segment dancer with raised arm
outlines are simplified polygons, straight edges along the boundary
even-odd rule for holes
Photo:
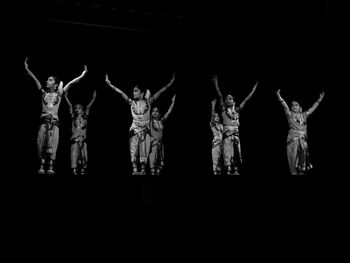
[[[87,126],[90,109],[94,102],[96,98],[96,91],[94,91],[93,96],[91,100],[84,111],[82,104],[75,104],[73,107],[68,97],[68,92],[65,93],[65,99],[69,106],[72,123],[71,150],[71,167],[73,175],[78,175],[79,172],[82,176],[86,173],[88,157],[87,144]]]
[[[162,171],[164,164],[164,156],[163,135],[164,123],[167,119],[173,110],[175,102],[176,94],[172,98],[172,103],[169,108],[167,112],[162,118],[157,107],[154,107],[151,112],[150,131],[151,140],[150,145],[149,164],[151,172],[151,175],[159,175]]]
[[[129,98],[125,93],[111,83],[109,79],[107,73],[105,80],[108,85],[119,94],[120,94],[125,101],[130,105],[133,122],[129,130],[129,142],[131,161],[133,168],[132,175],[146,175],[146,167],[149,155],[150,147],[150,126],[149,128],[151,106],[153,102],[157,100],[160,95],[170,87],[173,83],[175,79],[175,73],[169,83],[162,88],[151,97],[149,90],[145,91],[140,88],[139,86],[135,86],[133,90],[133,99]],[[139,165],[141,170],[139,172]]]
[[[58,80],[57,76],[49,76],[46,82],[45,88],[43,88],[40,82],[28,67],[28,58],[26,58],[24,63],[25,69],[30,77],[34,80],[37,87],[42,93],[42,112],[40,117],[41,121],[38,134],[37,141],[38,152],[40,161],[40,167],[38,173],[41,174],[45,174],[45,169],[47,162],[49,166],[46,173],[50,175],[55,174],[54,167],[54,163],[56,159],[56,155],[59,139],[59,123],[58,112],[61,100],[62,94],[68,91],[72,84],[77,83],[87,73],[87,67],[85,66],[82,74],[78,77],[70,81],[67,85],[63,86],[63,82]]]
[[[212,79],[214,84],[215,89],[219,98],[220,107],[223,124],[223,145],[224,163],[226,170],[226,175],[232,175],[232,170],[234,170],[233,175],[239,175],[239,166],[242,162],[241,151],[241,147],[239,135],[239,114],[245,105],[247,101],[251,98],[255,91],[258,83],[257,81],[252,90],[248,96],[244,99],[238,107],[237,107],[232,95],[227,95],[225,101],[224,101],[218,85],[218,79],[215,74]]]
[[[302,107],[300,105],[297,101],[292,101],[290,110],[287,104],[281,96],[280,93],[280,88],[276,93],[277,96],[284,109],[288,122],[289,126],[289,130],[287,138],[287,157],[290,171],[291,175],[303,175],[313,167],[309,159],[309,155],[307,139],[307,120],[308,118],[318,106],[322,100],[324,96],[324,92],[321,92],[318,99],[312,106],[312,107],[305,112],[302,111]]]
[[[213,174],[216,175],[221,175],[222,168],[223,144],[222,146],[223,130],[223,126],[221,122],[220,124],[220,118],[219,114],[215,112],[216,101],[217,101],[215,98],[213,101],[212,99],[211,117],[210,126],[213,134],[212,147],[212,154]]]

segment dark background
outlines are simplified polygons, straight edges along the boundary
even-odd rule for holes
[[[330,122],[336,122],[335,101],[328,82],[328,10],[327,1],[308,1],[278,2],[246,1],[229,5],[220,2],[204,3],[173,1],[138,3],[131,1],[30,1],[21,6],[15,16],[18,20],[11,27],[9,52],[15,63],[8,73],[11,78],[11,90],[16,101],[11,107],[13,127],[21,127],[10,131],[10,136],[19,139],[11,140],[9,152],[13,173],[6,173],[9,180],[6,188],[9,222],[3,244],[4,255],[23,257],[84,257],[155,256],[176,257],[190,251],[192,255],[215,255],[232,249],[263,242],[265,235],[279,224],[285,225],[302,210],[304,223],[313,232],[314,223],[309,216],[317,209],[321,198],[316,182],[333,174],[337,158],[334,145],[328,141]],[[62,99],[59,113],[60,121],[60,138],[56,166],[57,174],[54,178],[39,177],[35,174],[38,168],[36,139],[41,107],[41,94],[25,71],[23,62],[28,55],[28,66],[43,84],[52,73],[66,83],[81,74],[85,63],[89,72],[80,82],[72,87],[69,94],[72,103],[82,103],[85,107],[92,97],[93,90],[97,91],[96,101],[90,111],[88,128],[89,174],[83,178],[70,177],[70,121],[67,103]],[[164,138],[166,165],[162,178],[131,178],[128,144],[128,130],[131,123],[130,108],[121,97],[104,83],[104,74],[108,73],[111,81],[131,97],[133,86],[137,84],[149,89],[153,95],[169,81],[174,71],[176,75],[175,83],[155,102],[163,114],[168,110],[173,95],[177,94],[174,110],[165,124]],[[216,96],[211,80],[213,73],[218,73],[220,88],[224,96],[230,92],[238,104],[249,94],[255,82],[260,81],[255,94],[242,111],[240,128],[243,163],[240,178],[212,178],[210,114],[211,100]],[[308,121],[310,155],[314,168],[308,177],[290,178],[285,148],[288,125],[283,110],[275,95],[277,88],[289,105],[292,100],[298,100],[305,111],[312,105],[323,90],[327,95]],[[289,226],[284,234],[279,233],[274,239],[296,235]]]

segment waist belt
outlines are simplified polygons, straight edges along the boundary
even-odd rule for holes
[[[53,126],[59,127],[59,119],[58,121],[55,117],[54,119],[50,114],[50,116],[46,116],[41,118],[41,124],[45,124],[49,125],[49,127],[50,129],[54,127]]]

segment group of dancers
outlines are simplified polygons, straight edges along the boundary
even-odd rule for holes
[[[59,139],[59,124],[58,111],[62,97],[64,97],[70,109],[71,121],[71,167],[73,175],[84,175],[87,170],[88,157],[87,142],[87,126],[89,111],[96,98],[96,91],[94,91],[92,99],[85,108],[80,104],[72,105],[68,97],[68,91],[74,84],[79,82],[87,73],[86,65],[82,74],[64,85],[56,76],[49,76],[44,88],[29,68],[27,57],[24,63],[26,71],[35,82],[37,87],[42,93],[42,108],[37,143],[40,166],[38,172],[40,174],[55,175],[54,167]],[[151,107],[161,94],[169,88],[175,81],[175,73],[168,83],[152,96],[149,90],[144,90],[136,85],[133,89],[132,98],[128,97],[124,92],[111,83],[106,73],[105,80],[106,84],[123,97],[131,109],[132,123],[129,129],[129,148],[132,167],[132,175],[146,175],[149,169],[151,175],[161,175],[164,165],[164,153],[163,136],[164,122],[168,118],[174,107],[176,95],[172,96],[172,102],[166,114],[162,116],[157,107]],[[258,81],[247,97],[237,106],[233,96],[229,94],[224,99],[219,88],[218,79],[215,74],[212,80],[216,91],[219,103],[219,113],[215,111],[217,99],[212,99],[211,117],[210,126],[213,134],[212,147],[212,153],[213,175],[240,175],[239,167],[242,163],[240,138],[239,133],[239,115],[246,103],[253,95],[257,87]],[[304,174],[312,167],[309,158],[307,139],[307,118],[317,107],[325,95],[323,91],[318,99],[309,110],[303,112],[298,102],[293,101],[290,109],[277,90],[276,94],[284,109],[289,125],[289,130],[287,138],[287,156],[291,175],[299,175]]]
[[[219,175],[223,172],[228,175],[239,175],[239,167],[242,163],[241,150],[241,146],[239,134],[239,114],[247,102],[252,97],[257,87],[258,83],[257,81],[249,95],[237,106],[232,95],[228,94],[224,100],[219,88],[217,76],[215,74],[212,80],[219,100],[219,108],[220,114],[215,112],[216,98],[212,102],[212,109],[210,126],[213,134],[212,149],[213,171],[214,175]],[[307,119],[318,106],[324,96],[324,92],[321,92],[317,101],[313,104],[311,108],[304,112],[298,102],[292,101],[290,109],[280,94],[279,89],[276,94],[284,109],[289,125],[289,130],[287,138],[287,157],[291,175],[305,175],[312,167],[309,157],[307,138]],[[222,120],[220,122],[220,115]]]
[[[37,87],[42,93],[42,110],[40,118],[40,125],[37,140],[38,155],[40,160],[39,174],[55,175],[55,171],[54,167],[56,158],[56,154],[59,141],[59,121],[58,112],[62,97],[65,98],[69,107],[72,121],[71,127],[72,131],[71,140],[71,167],[73,175],[84,175],[87,170],[88,157],[87,142],[87,125],[90,108],[93,104],[96,98],[96,91],[94,91],[92,100],[85,108],[80,104],[76,104],[72,105],[68,97],[68,91],[74,84],[79,82],[87,73],[87,67],[84,65],[84,70],[81,75],[64,85],[56,76],[49,76],[44,87],[29,68],[28,63],[28,58],[26,58],[24,63],[27,73],[35,82]],[[104,82],[119,94],[130,105],[133,121],[129,131],[129,137],[130,153],[133,170],[132,175],[147,175],[147,163],[149,166],[151,175],[160,175],[164,164],[163,131],[165,121],[173,110],[175,102],[176,94],[172,98],[172,102],[168,110],[164,116],[161,115],[157,107],[151,107],[161,94],[171,86],[175,79],[175,73],[170,82],[152,96],[149,90],[142,90],[139,86],[135,86],[133,90],[133,98],[129,98],[127,95],[110,82],[107,74]]]

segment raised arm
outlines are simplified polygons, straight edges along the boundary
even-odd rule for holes
[[[84,70],[81,75],[76,78],[72,80],[63,87],[63,92],[67,92],[68,90],[71,86],[71,85],[76,83],[80,81],[80,79],[82,79],[85,75],[87,72],[87,67],[88,66],[84,65]]]
[[[32,72],[29,68],[28,65],[27,60],[28,62],[28,57],[26,57],[24,64],[26,70],[29,76],[32,77],[33,80],[35,81],[36,85],[40,91],[42,88],[42,87],[39,81]]]
[[[224,106],[223,96],[222,95],[218,85],[218,79],[217,75],[214,75],[212,79],[212,81],[213,81],[216,92],[219,98],[220,107],[223,108]]]
[[[176,94],[172,97],[172,103],[169,108],[167,112],[164,116],[164,119],[165,121],[173,110],[175,102]]]
[[[73,107],[69,99],[68,98],[68,93],[65,93],[64,96],[67,103],[69,107],[70,114],[74,113],[73,112]]]
[[[249,95],[242,101],[239,107],[242,109],[248,100],[251,98],[255,91],[258,84],[258,83],[257,81]]]
[[[150,100],[152,101],[150,102],[154,102],[157,98],[158,100],[158,97],[172,85],[175,79],[175,73],[174,73],[170,81],[162,88],[152,96]]]
[[[215,121],[215,111],[216,101],[217,101],[215,98],[213,101],[212,99],[211,108],[211,119],[210,123],[213,124]]]
[[[277,96],[283,107],[285,111],[285,113],[290,113],[290,112],[289,108],[287,104],[281,96],[280,93],[280,89],[278,89],[276,93]]]
[[[324,96],[324,94],[326,93],[322,92],[321,93],[319,96],[318,100],[313,104],[311,108],[306,111],[307,116],[308,115],[312,114],[313,111],[317,108],[319,104],[322,100]]]
[[[122,96],[124,100],[128,101],[129,99],[129,97],[122,91],[115,86],[111,84],[110,80],[109,79],[107,74],[104,76],[106,76],[105,80],[108,85],[114,90]]]
[[[93,94],[93,98],[92,99],[87,106],[85,111],[86,115],[89,115],[89,111],[91,106],[92,106],[96,98],[96,93],[97,95],[96,91],[96,89]]]

